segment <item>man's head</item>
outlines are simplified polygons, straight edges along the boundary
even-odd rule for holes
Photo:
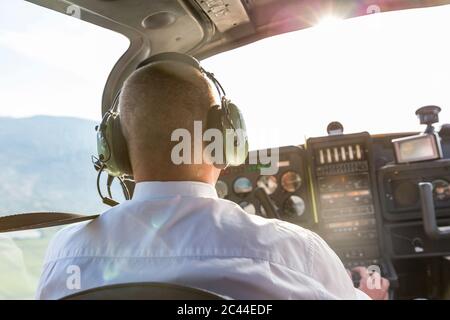
[[[136,71],[128,78],[123,87],[119,101],[122,129],[128,145],[130,159],[136,181],[177,181],[185,180],[200,181],[215,184],[220,171],[210,164],[187,164],[175,165],[171,158],[171,152],[176,142],[171,142],[171,135],[177,129],[183,128],[187,130],[194,136],[194,121],[202,121],[203,130],[207,130],[207,117],[209,109],[215,104],[215,96],[208,80],[199,70],[185,63],[172,61],[160,61],[141,68]]]

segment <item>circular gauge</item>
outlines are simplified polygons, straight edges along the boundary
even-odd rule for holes
[[[450,200],[450,185],[448,181],[440,179],[439,179],[432,182],[433,186],[433,190],[434,196],[437,201],[446,201]]]
[[[291,171],[287,171],[289,172],[284,173],[282,177],[281,178],[281,184],[284,190],[288,192],[294,192],[299,189],[302,183],[302,179],[298,173]]]
[[[228,186],[224,181],[220,180],[218,180],[215,186],[217,193],[220,198],[225,198],[228,194]]]
[[[251,192],[253,188],[251,181],[248,178],[244,177],[240,177],[234,182],[233,189],[236,194],[240,195],[244,195]]]
[[[288,198],[284,203],[283,208],[284,213],[289,216],[294,217],[299,217],[303,215],[305,211],[305,205],[304,201],[301,197],[294,195]]]
[[[264,189],[267,194],[269,195],[273,194],[276,190],[278,186],[277,180],[275,176],[262,176],[258,179],[257,184],[257,186]]]
[[[245,211],[249,214],[256,214],[256,210],[255,206],[251,203],[246,201],[242,201],[244,202],[239,203],[239,206]]]
[[[416,183],[414,183],[411,181],[401,181],[401,182],[393,184],[393,194],[396,207],[405,208],[415,206],[420,199],[419,190]]]

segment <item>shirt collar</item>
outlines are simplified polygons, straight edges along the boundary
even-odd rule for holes
[[[161,198],[169,198],[178,196],[208,198],[218,198],[216,190],[212,185],[206,183],[191,181],[146,181],[137,183],[134,191],[133,200],[140,201]]]

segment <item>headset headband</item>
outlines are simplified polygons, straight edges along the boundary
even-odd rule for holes
[[[160,53],[150,57],[144,60],[140,63],[137,65],[136,70],[153,63],[163,61],[176,61],[190,65],[200,71],[202,71],[202,69],[198,60],[191,56],[175,52],[167,52],[163,53]]]
[[[166,61],[179,62],[189,65],[193,67],[208,77],[214,85],[218,92],[222,104],[224,98],[226,94],[224,89],[220,83],[215,77],[214,74],[209,72],[202,68],[200,62],[194,57],[176,52],[163,52],[165,53],[160,53],[150,57],[146,59],[139,63],[135,70],[137,70],[153,63]]]

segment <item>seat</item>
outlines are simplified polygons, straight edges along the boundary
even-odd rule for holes
[[[229,298],[201,289],[173,284],[165,283],[149,282],[151,283],[131,283],[110,285],[91,289],[73,294],[62,298],[62,300],[224,300]]]

